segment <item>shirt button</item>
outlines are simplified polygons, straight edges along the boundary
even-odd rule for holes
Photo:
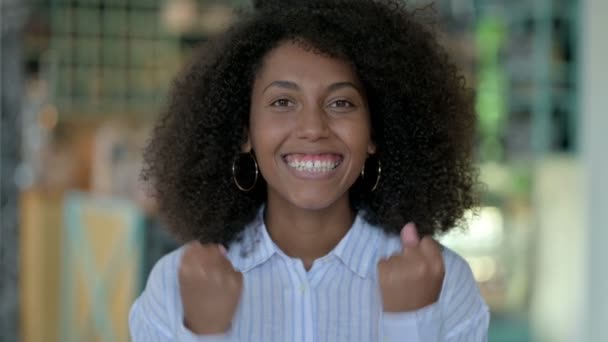
[[[306,292],[306,286],[305,284],[301,284],[299,289],[302,294]]]

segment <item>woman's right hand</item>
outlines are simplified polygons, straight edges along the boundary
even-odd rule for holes
[[[235,270],[225,255],[225,249],[220,245],[209,244],[203,245],[197,241],[189,243],[186,247],[179,268],[179,277],[180,291],[184,313],[184,324],[189,330],[198,335],[222,334],[228,331],[239,303],[243,286],[243,277],[241,273]]]

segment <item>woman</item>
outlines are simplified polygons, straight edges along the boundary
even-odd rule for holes
[[[438,45],[435,36],[398,2],[360,0],[338,1],[314,0],[284,8],[267,7],[239,21],[231,30],[205,48],[175,84],[168,109],[160,119],[147,150],[144,174],[154,187],[165,224],[187,244],[159,260],[151,273],[145,290],[133,305],[129,320],[134,341],[485,341],[490,315],[464,259],[433,241],[432,235],[450,230],[476,202],[474,191],[476,181],[472,155],[475,118],[470,97],[459,74]]]

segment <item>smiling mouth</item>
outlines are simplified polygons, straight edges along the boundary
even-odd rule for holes
[[[289,168],[293,169],[299,172],[318,174],[328,173],[336,169],[343,161],[343,156],[339,154],[331,153],[311,154],[295,153],[293,154],[287,154],[282,156],[282,158]]]

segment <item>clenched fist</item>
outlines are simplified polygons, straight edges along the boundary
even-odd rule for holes
[[[243,277],[241,273],[235,270],[225,255],[225,249],[220,245],[202,245],[197,241],[188,244],[185,249],[179,269],[179,276],[180,292],[184,310],[184,324],[192,332],[200,335],[224,333],[229,329],[240,299],[243,286]]]
[[[400,312],[413,311],[434,303],[438,300],[441,290],[444,274],[444,267],[441,249],[438,243],[430,237],[426,236],[420,241],[414,223],[409,223],[401,230],[401,238],[403,245],[402,252],[378,263],[378,278],[382,296],[384,312]]]

